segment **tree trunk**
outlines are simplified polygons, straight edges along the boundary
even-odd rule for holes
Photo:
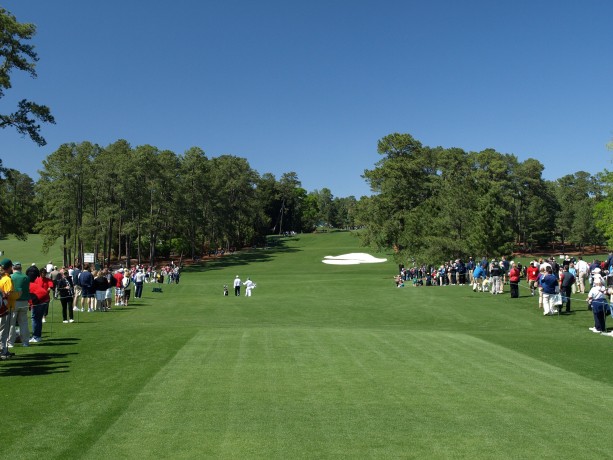
[[[67,236],[64,232],[63,237],[63,266],[66,267],[69,265],[68,251],[67,244]]]
[[[118,247],[117,260],[119,264],[121,262],[122,246],[121,236],[122,230],[122,220],[120,215],[118,222],[118,233],[117,238],[118,236],[118,240],[117,249]]]

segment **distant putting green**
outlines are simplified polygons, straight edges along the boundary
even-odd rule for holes
[[[20,458],[26,451],[30,458],[465,458],[607,458],[613,450],[608,432],[612,422],[613,338],[591,334],[592,316],[578,296],[574,314],[543,318],[524,283],[518,300],[503,296],[475,293],[466,286],[396,288],[393,279],[398,269],[391,254],[377,254],[362,247],[351,232],[273,238],[268,248],[240,252],[187,269],[178,285],[163,285],[159,294],[146,284],[143,299],[107,313],[78,313],[78,323],[62,325],[60,303],[53,304],[51,321],[44,326],[44,342],[28,348],[15,347],[16,358],[0,364],[0,403],[9,428],[3,439],[3,455]],[[388,262],[352,265],[326,265],[324,257],[366,252]],[[236,275],[257,283],[251,298],[233,296],[231,285]],[[23,262],[48,258],[31,254]],[[223,297],[223,284],[230,286],[230,296]]]

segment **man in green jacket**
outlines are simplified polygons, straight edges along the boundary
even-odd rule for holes
[[[18,324],[20,331],[21,344],[26,347],[29,346],[29,334],[28,319],[30,292],[29,288],[30,280],[28,276],[22,273],[21,263],[17,261],[13,265],[13,271],[11,278],[13,284],[14,290],[20,294],[16,302],[15,308],[12,313],[10,327],[9,337],[7,346],[11,349],[14,345],[16,336],[16,327]]]

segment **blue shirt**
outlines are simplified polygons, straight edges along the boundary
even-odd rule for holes
[[[543,288],[543,293],[546,294],[555,294],[556,292],[556,288],[558,285],[558,281],[556,277],[552,274],[548,274],[543,277],[541,281],[541,285]]]
[[[86,270],[80,273],[79,282],[82,287],[89,288],[93,286],[93,277],[91,273]]]

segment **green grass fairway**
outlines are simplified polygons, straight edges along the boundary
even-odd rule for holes
[[[613,453],[610,429],[613,424],[613,339],[588,332],[594,320],[578,296],[572,314],[544,318],[523,282],[518,300],[505,296],[476,293],[466,286],[395,288],[392,277],[398,270],[390,255],[375,254],[360,246],[354,234],[340,232],[275,239],[268,249],[253,249],[187,269],[178,285],[164,285],[162,294],[145,285],[144,299],[106,313],[78,313],[78,323],[62,325],[59,301],[54,304],[52,321],[44,325],[44,342],[29,348],[15,347],[16,358],[0,364],[0,405],[6,421],[1,457],[8,458],[112,459],[117,458],[310,458],[477,458],[560,459],[611,458]],[[365,251],[390,260],[386,263],[345,266],[324,265],[323,256]],[[221,289],[238,275],[258,283],[252,297],[223,297]]]

